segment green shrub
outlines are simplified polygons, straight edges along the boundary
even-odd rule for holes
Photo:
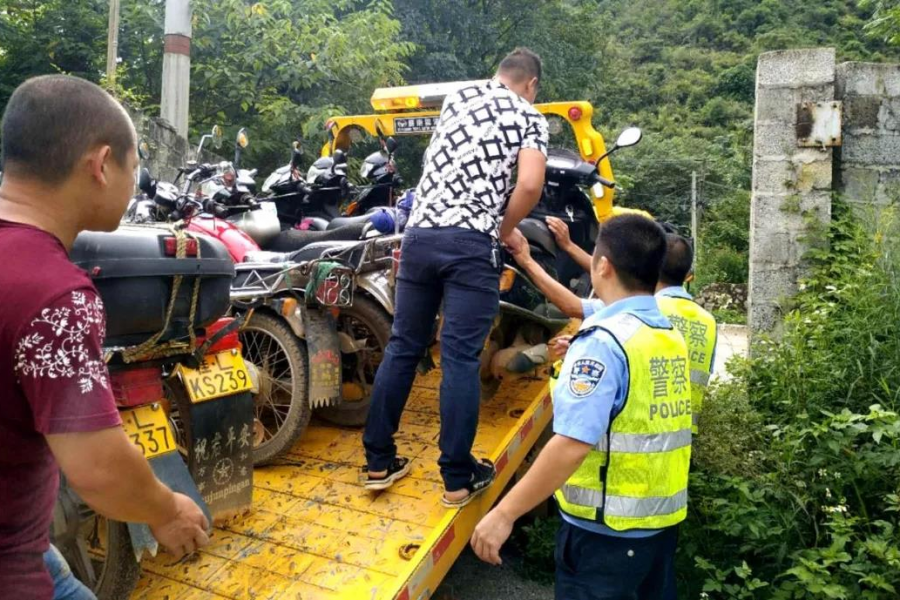
[[[794,300],[779,339],[763,339],[754,344],[751,360],[732,362],[733,380],[711,390],[705,405],[692,471],[690,517],[683,526],[679,555],[679,574],[683,596],[731,599],[896,599],[900,590],[900,418],[897,413],[900,390],[900,280],[897,276],[897,243],[890,213],[881,216],[873,233],[836,202],[835,219],[828,233],[828,243],[810,255],[814,270]]]
[[[556,533],[561,524],[561,518],[555,515],[549,517],[537,518],[531,524],[523,526],[516,538],[516,542],[522,553],[523,559],[522,565],[523,575],[530,579],[546,583],[554,581]]]

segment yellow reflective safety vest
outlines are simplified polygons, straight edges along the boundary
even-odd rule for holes
[[[714,353],[717,341],[717,327],[714,317],[691,299],[665,296],[657,296],[657,302],[660,310],[683,336],[689,350],[690,374],[692,390],[693,430],[696,435],[699,417],[712,372]]]
[[[629,372],[628,392],[621,412],[612,419],[607,435],[589,453],[579,468],[555,495],[561,509],[572,517],[602,522],[613,530],[658,529],[672,526],[684,520],[687,512],[688,476],[690,461],[692,432],[690,375],[686,345],[682,337],[673,329],[652,328],[631,313],[619,313],[579,332],[576,338],[588,335],[598,329],[608,331],[625,352]]]

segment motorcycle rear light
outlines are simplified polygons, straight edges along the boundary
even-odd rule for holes
[[[516,274],[514,270],[508,268],[503,271],[500,278],[499,287],[500,292],[507,292],[511,290],[513,286],[516,276]]]
[[[174,237],[169,237],[165,238],[164,237],[165,251],[166,256],[174,257],[177,256],[177,246],[178,240]],[[185,255],[195,257],[198,255],[198,240],[191,238],[186,240],[185,249]]]
[[[396,279],[398,275],[400,266],[401,253],[401,249],[397,248],[392,250],[391,256],[392,258],[392,262],[391,269],[392,277]]]
[[[158,367],[149,367],[131,368],[119,371],[110,372],[111,387],[117,405],[123,407],[134,407],[149,404],[160,401],[163,397],[162,374],[162,368]]]
[[[583,117],[583,112],[581,108],[576,106],[574,106],[569,109],[568,114],[570,120],[574,121],[578,121]]]
[[[225,335],[210,346],[206,353],[208,355],[231,350],[242,350],[242,345],[239,338],[238,330],[234,330]],[[197,342],[198,346],[203,344],[208,339],[225,327],[231,324],[235,320],[232,318],[221,318],[211,325],[207,327],[204,335],[197,338]]]

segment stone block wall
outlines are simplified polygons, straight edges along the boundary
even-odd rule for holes
[[[833,153],[831,148],[798,148],[796,128],[798,105],[803,102],[833,101],[835,97],[835,53],[833,48],[771,52],[760,56],[757,74],[750,236],[749,322],[754,331],[769,331],[775,329],[780,320],[783,302],[796,292],[798,281],[805,272],[804,255],[821,224],[830,221]]]
[[[836,67],[836,95],[844,101],[843,145],[836,157],[835,172],[837,187],[845,200],[858,206],[884,206],[900,201],[900,64],[844,63]]]
[[[127,107],[137,130],[138,138],[147,142],[150,148],[151,155],[149,160],[143,161],[142,165],[148,168],[154,178],[163,181],[173,181],[178,173],[178,168],[182,166],[189,155],[190,149],[188,142],[177,134],[173,126],[163,119],[155,117],[150,117],[139,111]]]

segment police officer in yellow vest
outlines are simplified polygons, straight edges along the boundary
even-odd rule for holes
[[[560,600],[639,599],[675,598],[674,563],[677,524],[686,517],[688,476],[691,448],[691,391],[687,349],[683,338],[660,311],[653,295],[666,250],[665,233],[658,224],[642,216],[626,215],[611,219],[601,226],[591,269],[592,284],[606,306],[584,321],[567,354],[554,395],[554,434],[526,475],[478,525],[471,541],[476,554],[489,563],[500,564],[499,549],[509,536],[514,521],[555,492],[564,520],[557,538],[556,598]]]
[[[670,233],[667,237],[667,256],[662,269],[656,295],[660,310],[683,335],[689,351],[690,375],[692,392],[693,424],[695,435],[704,398],[713,369],[717,339],[717,325],[713,316],[694,301],[683,285],[692,269],[693,251],[689,242],[683,237]]]
[[[714,317],[695,302],[683,285],[692,269],[693,253],[689,241],[671,231],[667,236],[667,253],[656,290],[656,295],[660,310],[683,335],[689,349],[692,390],[693,428],[696,435],[698,418],[702,409],[702,404],[713,369],[717,336],[717,329]],[[531,257],[525,245],[524,252],[516,255],[517,262],[547,297],[552,302],[572,318],[588,318],[604,306],[602,300],[582,300],[546,273]],[[548,218],[548,222],[562,248],[583,268],[590,270],[591,257],[569,239],[567,225],[558,219]],[[563,339],[564,344],[569,340]]]

